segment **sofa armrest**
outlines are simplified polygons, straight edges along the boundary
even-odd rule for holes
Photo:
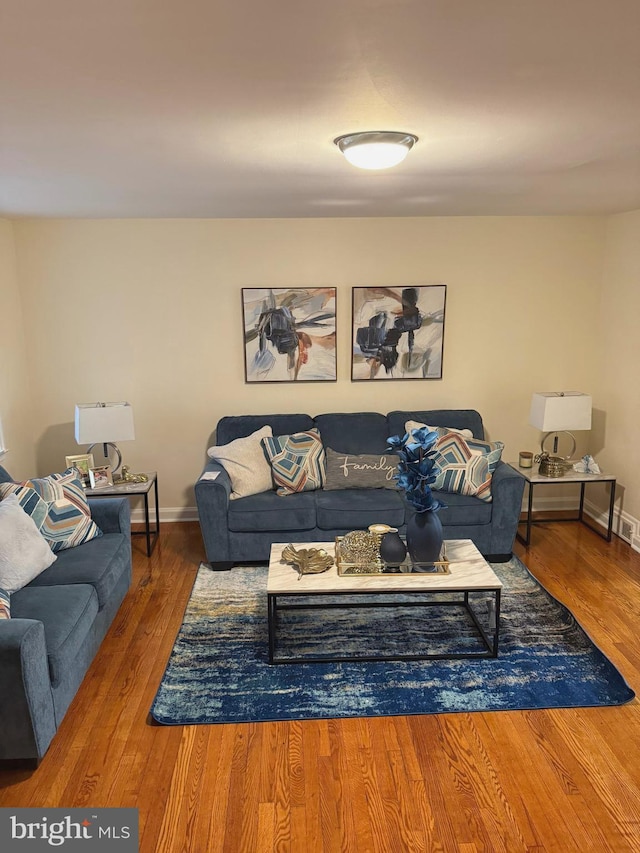
[[[505,558],[511,554],[521,512],[525,481],[524,477],[507,463],[500,461],[493,474],[491,488],[493,499],[492,522],[492,536],[491,551],[493,555],[501,555]]]
[[[231,482],[228,474],[221,464],[210,460],[206,465],[194,487],[197,509],[207,560],[212,563],[226,562],[231,560],[231,555],[228,531],[228,509],[231,491]],[[203,479],[203,475],[216,472],[218,476],[214,479]]]
[[[43,623],[37,620],[15,618],[0,621],[0,683],[2,687],[2,700],[0,704],[0,760],[32,759],[39,760],[45,753],[56,731],[56,723],[49,671]]]
[[[123,533],[130,536],[131,528],[131,515],[130,504],[127,498],[113,497],[115,498],[87,499],[93,520],[103,533]]]

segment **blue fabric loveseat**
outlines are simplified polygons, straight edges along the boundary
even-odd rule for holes
[[[46,752],[54,736],[130,586],[132,564],[129,502],[124,498],[103,498],[89,503],[92,519],[104,534],[74,547],[58,551],[55,562],[25,586],[10,595],[10,619],[0,619],[0,762],[17,760],[36,765]],[[6,470],[0,466],[0,483],[13,482]]]
[[[230,501],[231,482],[224,466],[210,459],[195,486],[196,501],[207,559],[214,569],[227,569],[234,563],[268,561],[271,543],[329,541],[354,529],[365,529],[372,523],[387,523],[404,533],[407,519],[414,510],[399,491],[386,488],[306,491],[282,497],[271,490]],[[216,446],[250,435],[265,425],[271,426],[274,436],[318,429],[324,447],[346,454],[385,454],[389,435],[404,435],[406,421],[414,420],[431,426],[470,430],[476,439],[485,439],[481,415],[475,410],[436,410],[432,411],[392,411],[386,415],[378,413],[329,413],[312,417],[306,414],[223,416],[216,428]],[[522,501],[525,479],[514,469],[500,460],[493,473],[491,486],[492,500],[487,502],[472,496],[454,493],[436,493],[447,506],[439,511],[446,538],[470,538],[485,557],[494,561],[505,561],[511,557]],[[216,472],[216,479],[206,479]]]

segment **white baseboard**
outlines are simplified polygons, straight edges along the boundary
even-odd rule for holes
[[[626,512],[614,508],[613,527],[613,533],[631,546],[633,550],[640,552],[640,521]],[[534,497],[533,511],[578,511],[579,502],[574,498],[570,497],[555,498],[547,495],[547,497]],[[584,513],[606,530],[608,522],[608,509],[604,511],[585,498]],[[623,523],[628,526],[628,536],[623,527]],[[526,505],[523,504],[523,511],[526,511]]]
[[[198,521],[199,518],[197,509],[194,505],[193,507],[160,507],[160,522],[183,522]],[[140,507],[132,510],[131,515],[131,519],[133,523],[144,523],[144,508]],[[155,522],[155,508],[150,505],[149,510],[150,519],[153,525]]]
[[[633,550],[640,552],[640,522],[628,513],[614,509],[613,528],[613,532],[620,538],[631,546]],[[585,513],[606,529],[608,522],[608,510],[603,512],[591,502],[585,500],[584,509]],[[628,526],[627,530],[623,529],[623,525]]]

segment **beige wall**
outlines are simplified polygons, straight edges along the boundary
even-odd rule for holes
[[[598,457],[606,469],[618,473],[622,512],[640,520],[640,445],[638,441],[640,418],[640,332],[638,326],[640,315],[640,211],[610,217],[607,222],[603,277],[597,338],[598,344],[598,401],[601,414],[596,440],[602,449]],[[640,530],[635,530],[636,537],[640,537]]]
[[[515,459],[520,448],[536,449],[540,434],[527,424],[531,392],[561,388],[591,391],[601,358],[594,341],[600,341],[600,286],[605,227],[603,218],[541,217],[454,217],[448,218],[263,220],[23,220],[14,222],[23,309],[28,321],[39,474],[61,467],[65,454],[77,452],[72,423],[75,402],[128,399],[135,407],[136,441],[122,444],[125,460],[136,470],[158,469],[164,516],[194,504],[192,486],[200,471],[212,431],[221,415],[257,412],[387,411],[394,408],[469,407],[481,411],[490,437],[506,441],[506,458]],[[241,303],[241,287],[335,285],[338,289],[338,382],[255,386],[244,384]],[[444,283],[448,286],[443,381],[350,382],[351,286],[424,284]]]
[[[14,477],[23,478],[33,475],[35,467],[35,449],[31,403],[30,379],[25,338],[25,326],[19,292],[13,227],[11,222],[0,219],[0,310],[2,319],[0,339],[0,417],[2,421],[5,443],[10,452],[0,459],[0,463],[8,469]]]

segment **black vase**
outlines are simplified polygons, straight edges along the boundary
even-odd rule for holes
[[[386,533],[382,538],[379,551],[382,559],[388,566],[396,566],[403,562],[407,552],[407,549],[397,530]]]
[[[440,560],[444,535],[442,526],[437,512],[433,511],[416,512],[408,521],[406,531],[407,549],[413,564],[434,563]]]

